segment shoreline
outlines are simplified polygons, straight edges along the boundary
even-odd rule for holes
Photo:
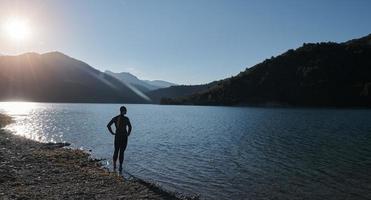
[[[13,134],[3,129],[7,124],[12,123],[12,119],[8,116],[0,114],[0,199],[197,199],[197,197],[188,197],[180,194],[167,191],[156,185],[134,177],[127,179],[122,176],[103,168],[100,160],[92,158],[87,152],[78,149],[66,148],[62,148],[68,143],[42,143],[19,136]]]
[[[2,103],[10,103],[14,102],[23,103],[29,103],[52,104],[111,104],[120,105],[124,104],[129,105],[145,105],[168,106],[183,106],[206,107],[215,107],[238,108],[256,108],[279,109],[304,109],[327,110],[325,109],[334,110],[371,110],[371,106],[347,106],[325,105],[299,105],[283,104],[279,104],[259,103],[261,104],[244,103],[231,105],[215,104],[173,104],[151,103],[136,103],[104,102],[73,102],[65,101],[67,102],[57,101],[31,101],[26,100],[22,101],[18,100],[3,100]]]

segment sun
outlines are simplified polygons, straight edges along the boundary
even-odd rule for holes
[[[31,29],[28,20],[16,17],[12,18],[7,19],[3,25],[3,30],[6,36],[13,40],[18,42],[23,41],[30,38],[31,33]]]

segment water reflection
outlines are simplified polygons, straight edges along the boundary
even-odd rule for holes
[[[26,115],[30,114],[30,112],[38,106],[36,103],[30,102],[1,102],[0,107],[0,111],[12,116]]]
[[[142,105],[128,104],[128,114],[134,127],[125,156],[124,171],[146,180],[152,181],[169,190],[201,195],[201,199],[356,199],[371,199],[371,170],[369,170],[371,161],[371,111],[358,109],[353,110],[315,109],[286,109],[219,107]],[[119,104],[61,104],[12,102],[10,103],[0,103],[0,112],[5,112],[14,117],[17,122],[6,128],[14,130],[16,134],[42,141],[70,142],[74,148],[89,149],[94,157],[105,159],[107,167],[112,156],[113,138],[105,128],[109,119],[118,114]]]
[[[18,135],[34,140],[42,142],[57,142],[56,138],[61,138],[61,135],[55,135],[54,137],[50,138],[47,137],[48,134],[43,133],[43,120],[40,116],[40,110],[44,109],[43,104],[31,102],[0,102],[0,112],[4,113],[10,116],[14,119],[14,123],[11,124],[5,127],[5,129],[10,131],[17,135]]]

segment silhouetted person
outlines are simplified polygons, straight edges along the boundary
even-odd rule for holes
[[[120,173],[122,170],[122,166],[124,158],[124,152],[127,146],[128,138],[131,132],[132,128],[131,124],[128,117],[125,116],[126,112],[127,114],[127,109],[123,106],[121,107],[120,108],[120,115],[117,116],[113,118],[112,119],[107,125],[107,127],[109,131],[112,135],[115,135],[114,145],[113,164],[114,170],[116,170],[116,163],[118,155],[119,154],[119,169]],[[116,128],[115,133],[113,132],[111,127],[114,122]]]

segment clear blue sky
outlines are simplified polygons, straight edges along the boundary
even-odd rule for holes
[[[334,41],[339,42],[363,36],[371,33],[371,1],[367,0],[279,0],[180,0],[122,0],[112,1],[82,0],[56,1],[31,0],[21,1],[0,0],[0,20],[12,15],[20,15],[28,19],[32,25],[32,38],[22,44],[10,45],[3,37],[0,41],[0,54],[17,54],[29,51],[40,52],[59,51],[86,62],[99,70],[111,70],[116,72],[129,71],[143,79],[160,79],[182,84],[190,84],[203,83],[228,77],[256,64],[269,57],[277,55],[291,48],[296,48],[306,42]]]

